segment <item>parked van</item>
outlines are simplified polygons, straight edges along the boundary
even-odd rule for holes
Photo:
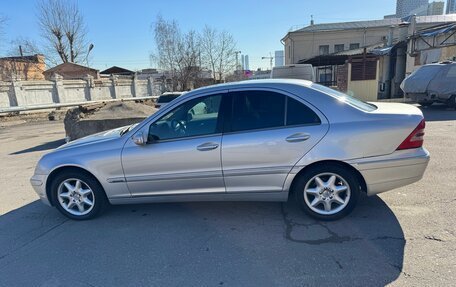
[[[277,67],[273,67],[271,74],[271,78],[278,79],[276,78],[289,79],[299,79],[308,80],[314,82],[316,77],[315,72],[311,64],[292,64],[290,65],[281,66]]]

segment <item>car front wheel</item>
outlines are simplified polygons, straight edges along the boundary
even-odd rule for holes
[[[294,191],[296,195],[297,201],[305,213],[318,220],[335,220],[343,217],[349,214],[355,207],[359,197],[360,191],[360,185],[356,175],[349,169],[341,165],[326,165],[322,164],[311,168],[301,175],[294,187]]]
[[[82,172],[65,172],[58,175],[53,181],[51,187],[52,195],[54,204],[59,211],[66,216],[72,219],[79,220],[85,220],[93,218],[99,214],[107,205],[107,200],[105,195],[103,189],[96,179],[89,175]]]

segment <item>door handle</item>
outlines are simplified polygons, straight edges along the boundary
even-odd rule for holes
[[[292,135],[291,135],[288,137],[286,139],[287,142],[298,142],[308,140],[310,137],[310,135],[306,133],[296,133]]]
[[[219,145],[217,143],[209,142],[207,143],[202,144],[198,146],[197,145],[197,150],[202,151],[207,151],[212,150],[218,148]]]

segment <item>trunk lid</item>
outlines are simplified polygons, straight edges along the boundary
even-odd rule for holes
[[[396,103],[377,102],[371,102],[378,108],[370,113],[377,114],[398,115],[414,115],[418,116],[423,117],[423,114],[421,110],[415,106],[410,104]]]

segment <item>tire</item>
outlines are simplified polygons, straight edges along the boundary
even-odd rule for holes
[[[323,164],[312,167],[303,174],[299,176],[293,190],[296,196],[297,203],[306,214],[318,220],[323,220],[327,221],[336,220],[344,217],[350,213],[356,206],[360,193],[360,184],[358,178],[353,171],[342,165],[336,164]],[[334,184],[331,183],[334,178]]]
[[[87,173],[74,171],[68,171],[57,175],[51,183],[51,194],[53,203],[60,212],[67,217],[74,220],[86,220],[94,218],[102,212],[108,205],[108,201],[101,185],[94,177]]]
[[[432,105],[434,103],[432,102],[419,102],[417,103],[424,107],[428,107]]]

